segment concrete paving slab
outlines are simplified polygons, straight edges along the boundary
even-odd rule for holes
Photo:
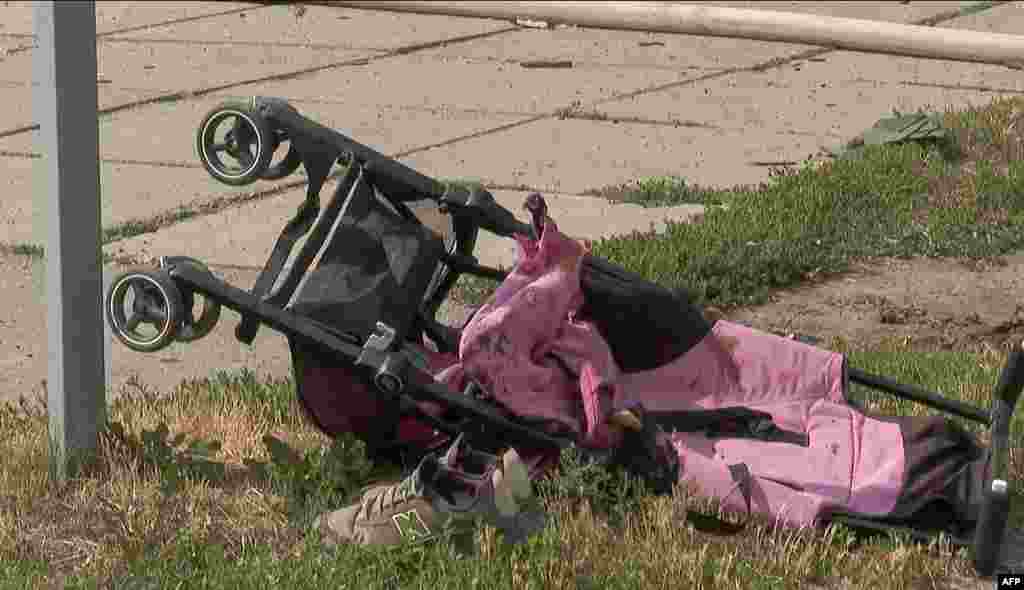
[[[665,70],[625,68],[577,67],[569,69],[527,69],[515,64],[473,61],[460,58],[435,57],[420,53],[374,62],[366,66],[331,70],[288,81],[259,85],[259,93],[314,100],[327,99],[342,100],[347,104],[387,106],[448,107],[500,113],[534,114],[553,111],[577,101],[590,101],[610,97],[617,93],[667,83],[681,78],[684,74]]]
[[[948,0],[939,0],[904,2],[855,0],[851,1],[809,2],[805,0],[782,1],[768,0],[727,1],[713,0],[705,4],[716,6],[746,9],[777,11],[836,17],[908,23],[912,21],[957,9],[966,2],[952,2]]]
[[[293,105],[310,117],[384,153],[394,153],[413,148],[442,142],[449,139],[499,126],[516,119],[508,116],[448,110],[439,107],[418,109],[362,104],[336,103],[309,103],[298,101]],[[100,120],[100,150],[103,158],[136,159],[193,165],[199,164],[194,145],[195,131],[205,113],[224,99],[245,97],[222,94],[196,100],[154,105],[114,114]],[[0,139],[0,149],[31,152],[35,133],[25,133]]]
[[[251,193],[254,187],[232,188],[213,181],[203,169],[102,162],[100,167],[102,226],[108,227],[131,220],[147,220],[159,213],[168,212],[195,201],[208,202],[219,197],[231,197]],[[0,165],[6,172],[0,183],[5,196],[0,207],[0,243],[39,243],[33,227],[34,219],[33,207],[39,191],[34,190],[37,170],[35,166],[40,160],[25,158],[2,158]],[[274,187],[273,183],[264,183],[261,189]]]
[[[854,79],[879,80],[897,82],[956,84],[967,86],[983,86],[1003,90],[1024,90],[1024,76],[1017,70],[995,65],[964,63],[950,61],[892,57],[880,55],[870,55],[843,51],[827,55],[831,75]],[[1016,2],[997,6],[982,12],[944,22],[938,27],[1006,34],[1021,34],[1024,20],[1024,3]]]
[[[327,65],[367,56],[367,52],[327,49],[223,46],[148,45],[131,42],[101,40],[98,44],[98,89],[101,99],[99,108],[109,108],[140,100],[182,91],[194,91]],[[0,131],[31,124],[31,90],[27,84],[32,80],[32,52],[22,52],[0,63],[0,80],[25,85],[19,90],[14,86],[12,101],[5,104],[16,104],[14,109],[4,111],[0,118]]]
[[[888,75],[887,69],[899,67],[879,59],[876,80],[865,80],[861,77],[847,78],[831,74],[837,69],[830,56],[825,63],[805,63],[799,71],[789,66],[772,72],[734,74],[722,79],[710,81],[699,87],[684,87],[602,105],[598,111],[610,117],[641,117],[664,121],[695,121],[737,130],[787,132],[810,135],[792,146],[792,151],[781,160],[801,160],[807,156],[806,146],[834,147],[857,135],[894,110],[913,113],[919,109],[933,110],[987,103],[1000,93],[921,86],[909,86],[899,83],[899,76]],[[742,166],[738,156],[727,149],[718,158]],[[862,56],[855,63],[868,61]]]
[[[440,60],[464,60],[471,63],[490,62],[511,63],[545,61],[572,61],[575,67],[593,70],[631,68],[696,73],[750,65],[758,61],[786,56],[804,50],[807,46],[686,35],[648,34],[636,32],[573,28],[526,29],[472,42],[424,51],[421,55]],[[573,70],[553,69],[558,74]]]
[[[567,60],[592,68],[603,67],[626,67],[668,70],[691,73],[754,65],[758,62],[794,54],[810,48],[804,45],[696,36],[588,29],[570,27],[543,30],[527,29],[487,39],[425,51],[421,55],[442,58],[465,58],[471,60],[513,62],[546,60],[550,61]],[[907,22],[950,10],[950,2],[915,2],[909,5],[890,2],[712,2],[708,4],[763,10],[773,10],[881,20],[896,22]]]
[[[9,36],[8,37],[0,36],[0,64],[10,56],[22,51],[31,46],[33,42],[31,39],[23,37]]]
[[[222,266],[262,268],[279,233],[303,198],[302,191],[294,190],[271,199],[248,203],[215,214],[186,220],[155,233],[141,235],[106,245],[105,251],[115,256],[142,261],[155,260],[158,256],[183,254]],[[663,230],[665,219],[684,221],[692,219],[703,212],[703,206],[687,205],[664,208],[644,208],[636,205],[612,203],[601,198],[551,194],[545,194],[551,213],[563,232],[578,239],[594,239],[634,231]],[[483,264],[511,266],[514,260],[515,243],[511,240],[488,235],[481,239],[476,254]],[[498,201],[524,219],[521,209],[527,192],[495,190],[494,195]],[[333,181],[324,191],[333,190]]]
[[[971,15],[960,17],[939,25],[943,27],[977,31],[984,31],[1005,34],[1017,35],[1022,34],[1021,20],[1024,16],[1024,5],[1020,2],[1008,2]]]
[[[31,126],[33,119],[33,88],[26,84],[7,82],[0,82],[0,102],[4,107],[0,112],[0,133]],[[109,108],[150,98],[161,95],[162,91],[119,87],[112,85],[102,84],[97,87],[98,108]],[[0,149],[16,149],[24,151],[31,151],[34,134],[23,132],[24,137],[18,137],[19,147],[5,144],[6,138],[0,138]]]
[[[131,41],[101,39],[97,44],[97,73],[102,86],[108,84],[137,89],[158,89],[166,91],[202,89],[227,83],[300,70],[368,56],[374,52],[333,49],[288,48],[226,45],[206,46],[167,44],[148,44]],[[28,82],[33,79],[31,52],[23,52],[7,59],[0,66],[0,79],[15,82]]]
[[[497,134],[468,140],[452,145],[412,155],[404,161],[431,176],[478,179],[490,184],[531,186],[554,192],[574,194],[632,181],[642,177],[669,175],[681,176],[691,183],[707,186],[728,186],[759,183],[768,177],[768,168],[743,164],[748,161],[775,161],[802,153],[802,159],[818,151],[818,140],[813,137],[777,134],[769,130],[730,131],[681,127],[572,120],[545,120],[526,125]]]
[[[258,10],[263,8],[250,3],[221,1],[213,2],[177,1],[160,1],[150,0],[146,2],[97,2],[96,8],[97,24],[97,33],[102,34],[124,29],[146,26],[158,26],[162,23],[211,15],[243,8]],[[29,35],[34,34],[33,25],[33,2],[27,1],[5,1],[0,4],[0,34],[8,34]]]
[[[846,52],[833,52],[807,61],[794,62],[765,72],[741,72],[700,84],[663,90],[632,98],[604,103],[598,109],[600,113],[613,117],[636,117],[664,121],[692,121],[715,124],[727,128],[742,128],[816,134],[818,147],[835,147],[858,134],[895,109],[904,112],[926,109],[962,108],[974,104],[986,104],[994,96],[1024,93],[1024,81],[1016,71],[1004,67]],[[1024,7],[1015,4],[1001,6],[982,13],[949,21],[940,26],[1002,32],[1014,27],[1004,24],[1024,17]],[[805,141],[775,159],[787,161],[802,160],[807,156]],[[726,151],[720,159],[743,165]]]
[[[447,17],[428,15],[402,15],[394,13],[303,5],[304,11],[300,17],[294,6],[274,5],[246,12],[244,17],[233,15],[204,19],[201,27],[188,23],[126,33],[117,37],[173,41],[178,43],[209,42],[257,43],[275,45],[299,43],[332,46],[355,49],[390,49],[499,30],[511,26],[507,23],[477,19]]]

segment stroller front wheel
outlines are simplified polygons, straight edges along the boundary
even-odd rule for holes
[[[234,186],[248,185],[262,178],[269,168],[277,142],[274,133],[266,119],[243,103],[235,102],[224,102],[207,113],[200,123],[196,138],[197,151],[203,166],[214,178],[223,183]]]
[[[218,323],[221,313],[221,304],[204,295],[201,302],[201,309],[198,319],[195,314],[197,309],[196,294],[188,289],[180,290],[182,305],[182,323],[176,331],[174,339],[179,342],[193,342],[201,339],[208,335]],[[205,264],[198,260],[183,256],[161,257],[160,262],[160,269],[168,269],[176,265],[186,264],[212,277],[214,275]]]
[[[164,270],[132,270],[124,273],[115,278],[107,292],[104,304],[106,315],[114,336],[127,347],[138,352],[153,352],[163,349],[172,343],[182,322],[184,312],[181,294],[170,276]]]

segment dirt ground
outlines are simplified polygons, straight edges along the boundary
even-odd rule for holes
[[[907,345],[910,349],[979,351],[992,347],[999,348],[1024,338],[1024,299],[1018,293],[1024,280],[1024,252],[985,262],[943,259],[890,259],[857,264],[850,273],[775,294],[769,304],[732,310],[724,314],[731,320],[746,321],[758,328],[819,337],[823,346],[830,346],[837,337],[854,349],[896,343]]]

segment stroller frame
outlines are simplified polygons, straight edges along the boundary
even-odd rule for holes
[[[446,185],[306,117],[281,98],[253,97],[250,101],[224,103],[211,110],[201,123],[196,145],[203,165],[215,178],[228,184],[243,185],[262,179],[283,178],[304,164],[308,178],[307,197],[293,219],[288,222],[253,288],[247,292],[217,278],[200,262],[184,256],[160,257],[158,268],[128,271],[111,283],[104,305],[115,336],[132,349],[148,353],[178,341],[192,341],[207,335],[217,321],[221,305],[241,314],[235,337],[250,345],[262,324],[293,339],[306,342],[352,363],[357,373],[374,385],[377,394],[398,402],[400,411],[453,438],[461,433],[469,440],[490,447],[501,445],[562,449],[578,444],[570,437],[552,435],[517,420],[477,395],[479,385],[472,382],[465,392],[454,392],[411,363],[405,345],[428,336],[441,352],[457,352],[459,331],[435,321],[436,312],[459,276],[465,273],[502,281],[507,272],[479,264],[473,253],[480,228],[506,238],[518,234],[534,237],[533,226],[519,221],[486,191]],[[365,340],[290,310],[288,305],[352,195],[369,188],[382,197],[411,223],[421,223],[406,204],[413,201],[432,201],[451,217],[454,240],[437,262],[437,270],[412,323],[404,334],[381,320]],[[971,546],[975,568],[984,576],[995,572],[1009,511],[1011,486],[1007,474],[1010,419],[1024,383],[1024,353],[1018,348],[1011,353],[987,410],[885,377],[848,368],[848,380],[990,427],[993,477],[985,484],[987,496],[973,539],[953,538],[954,545]],[[130,321],[116,310],[117,293],[133,281],[159,293],[161,313],[155,314],[165,323],[156,340],[141,342],[129,333]],[[612,276],[653,289],[662,289],[640,277],[601,259],[585,255],[582,274],[584,294],[603,276]],[[226,147],[213,145],[206,133],[218,117],[235,116],[236,125]],[[334,164],[347,160],[348,165],[332,197],[320,212],[320,192]],[[860,529],[890,531],[897,527],[869,518],[837,515],[833,520]],[[210,148],[226,149],[251,165],[240,174],[225,169]],[[298,238],[310,235],[283,278],[284,265]],[[422,402],[440,404],[451,412],[439,418],[420,409]],[[190,313],[195,292],[207,300],[199,320]],[[273,154],[284,140],[291,143],[283,162],[271,166]],[[922,541],[933,537],[932,533],[903,529]]]

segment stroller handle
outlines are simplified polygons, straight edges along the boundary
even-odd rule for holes
[[[481,189],[470,190],[459,186],[449,186],[425,175],[339,132],[324,126],[304,116],[286,100],[273,97],[253,96],[251,107],[269,121],[273,127],[283,129],[292,137],[307,137],[317,144],[330,146],[341,153],[349,153],[354,160],[360,162],[377,183],[383,186],[388,197],[400,201],[411,201],[427,198],[445,206],[457,217],[468,218],[477,226],[504,237],[509,237],[515,234],[534,235],[530,224],[521,222],[509,211],[498,203],[488,191]]]
[[[396,193],[410,196],[402,200],[413,200],[427,198],[438,200],[445,194],[445,185],[337,131],[324,126],[304,116],[286,100],[273,97],[253,96],[252,101],[252,108],[268,120],[273,127],[286,130],[291,137],[309,137],[316,143],[333,147],[339,151],[350,154],[352,158],[363,164],[378,180],[382,180],[397,189]]]

